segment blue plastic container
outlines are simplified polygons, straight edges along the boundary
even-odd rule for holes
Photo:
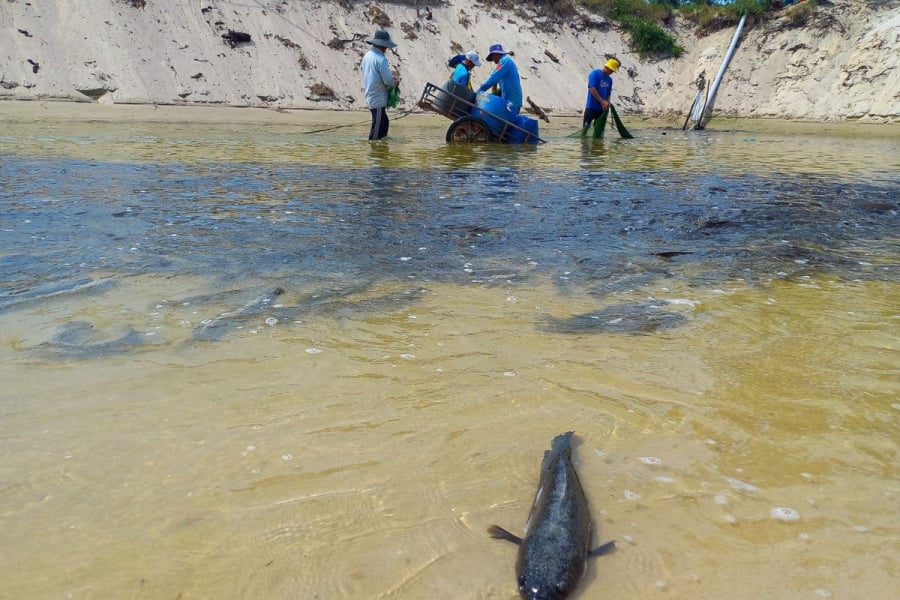
[[[444,85],[443,88],[436,90],[435,93],[434,107],[438,109],[443,114],[447,115],[453,119],[470,114],[470,106],[456,99],[461,98],[470,103],[474,103],[476,96],[474,92],[463,86],[449,79]]]
[[[489,93],[482,93],[477,96],[477,102],[479,109],[473,109],[473,115],[479,117],[484,120],[493,134],[499,136],[506,124],[501,119],[510,122],[514,121],[515,115],[507,107],[507,102],[500,97]]]
[[[507,138],[510,143],[530,143],[537,144],[539,141],[539,128],[537,120],[522,114],[514,116],[512,122],[526,131],[523,132],[518,129],[509,128]]]

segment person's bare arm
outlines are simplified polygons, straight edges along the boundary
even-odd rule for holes
[[[609,102],[603,99],[595,87],[591,86],[589,89],[590,94],[597,100],[604,109],[608,108]]]

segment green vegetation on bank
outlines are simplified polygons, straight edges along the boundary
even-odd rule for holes
[[[653,57],[660,58],[680,56],[684,51],[669,28],[677,15],[696,25],[698,34],[705,35],[736,24],[743,14],[747,14],[751,23],[763,20],[772,9],[782,5],[782,0],[526,0],[485,0],[486,4],[515,10],[527,5],[545,15],[555,14],[564,18],[574,15],[577,8],[583,8],[606,17],[627,32],[632,49],[643,58]],[[815,0],[811,0],[796,7],[806,13],[813,8]]]
[[[604,15],[624,28],[629,34],[632,47],[642,58],[678,56],[684,53],[675,36],[663,26],[671,23],[676,14],[696,25],[699,33],[706,34],[737,23],[741,16],[746,14],[753,23],[764,19],[766,14],[774,8],[781,6],[781,0],[735,0],[720,2],[709,0],[567,0],[575,4]],[[803,5],[804,10],[810,9],[813,3],[809,2]]]
[[[675,36],[663,27],[663,23],[671,18],[672,8],[662,0],[651,2],[644,0],[574,0],[580,5],[587,9],[605,16],[618,24],[628,33],[632,47],[643,59],[652,56],[658,57],[679,56],[685,51],[677,42]]]
[[[789,16],[802,15],[804,19],[816,6],[816,0],[809,0],[801,4],[793,0],[786,2],[779,0],[734,0],[726,5],[702,0],[685,2],[678,6],[678,14],[689,21],[696,25],[698,35],[704,35],[737,24],[741,16],[747,14],[749,24],[761,23],[775,10],[782,8],[787,4],[794,4],[784,12]]]

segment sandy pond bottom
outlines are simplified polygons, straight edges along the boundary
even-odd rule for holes
[[[704,135],[626,119],[637,139],[584,142],[567,138],[577,119],[556,119],[541,131],[549,143],[537,148],[449,147],[442,140],[447,121],[416,114],[395,121],[388,144],[363,142],[365,113],[349,114],[0,104],[0,179],[0,532],[3,598],[516,598],[515,546],[487,537],[491,523],[519,533],[528,515],[543,451],[560,431],[576,431],[575,462],[594,517],[596,543],[617,539],[618,551],[592,562],[575,598],[890,599],[900,583],[898,428],[900,410],[896,136],[889,129],[740,122]],[[828,162],[845,152],[864,159],[850,172],[834,173]]]

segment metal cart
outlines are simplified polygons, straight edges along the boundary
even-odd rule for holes
[[[435,112],[453,121],[447,131],[446,142],[492,142],[515,143],[546,143],[536,133],[526,129],[496,113],[474,103],[474,93],[461,86],[452,83],[442,87],[427,82],[418,104],[421,108]]]

